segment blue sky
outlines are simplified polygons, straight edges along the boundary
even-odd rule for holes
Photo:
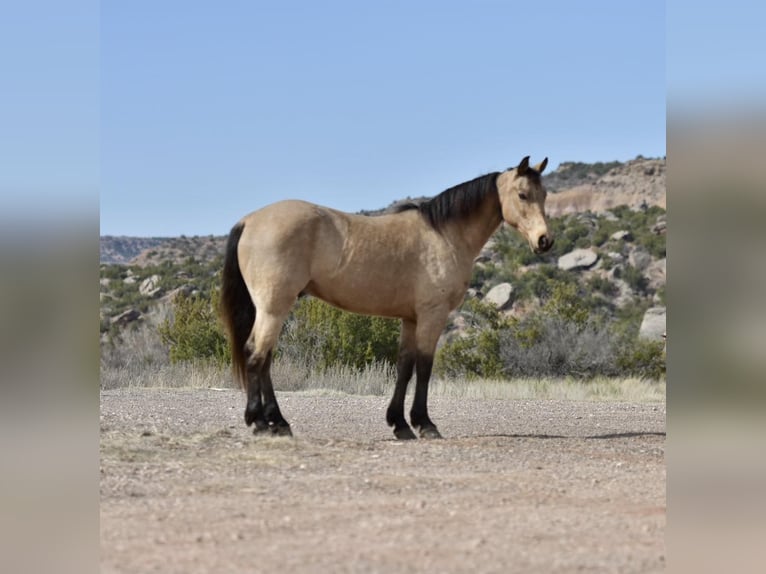
[[[766,59],[764,25],[766,18],[766,3],[747,0],[731,0],[726,2],[706,0],[670,0],[667,4],[667,50],[666,54],[668,109],[670,114],[705,116],[755,112],[762,114],[766,97],[766,75],[763,70]]]
[[[43,0],[4,3],[0,12],[0,226],[20,219],[95,216],[99,188],[99,88],[98,77],[99,19],[98,4],[95,0],[64,2]]]
[[[535,162],[548,155],[553,169],[562,161],[606,161],[665,155],[665,3],[596,1],[535,3],[507,1],[250,1],[194,2],[174,0],[74,1],[31,0],[9,4],[0,20],[0,64],[7,73],[0,116],[0,189],[4,190],[0,209],[19,203],[27,212],[45,208],[53,215],[93,207],[94,193],[99,199],[101,233],[152,236],[224,234],[243,214],[282,198],[301,198],[348,211],[379,208],[405,196],[431,195],[480,174],[514,165],[526,154]]]
[[[762,111],[766,96],[763,23],[766,5],[738,0],[726,2],[671,0],[667,2],[553,1],[540,5],[508,1],[440,2],[324,2],[319,10],[308,2],[121,2],[29,0],[5,4],[0,19],[0,73],[3,89],[0,111],[0,225],[37,218],[101,217],[102,234],[161,235],[224,233],[242,214],[283,197],[300,197],[346,210],[381,207],[403,196],[429,195],[481,173],[510,166],[522,155],[549,156],[553,168],[563,160],[604,161],[665,154],[665,100],[670,114],[693,113],[700,117],[752,109]]]
[[[100,84],[101,88],[101,233],[138,235],[223,234],[245,213],[283,198],[300,198],[349,211],[382,207],[401,197],[428,195],[481,174],[514,165],[526,154],[537,162],[547,155],[554,167],[562,161],[606,161],[665,154],[665,3],[552,2],[541,5],[512,2],[198,2],[134,0],[101,4]]]

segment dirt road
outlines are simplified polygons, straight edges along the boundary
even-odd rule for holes
[[[279,394],[283,414],[291,424],[295,438],[253,437],[242,421],[244,399],[239,391],[138,389],[101,391],[101,572],[223,573],[394,572],[546,573],[567,572],[660,572],[664,566],[665,490],[665,404],[513,400],[462,400],[433,397],[429,410],[445,440],[397,442],[385,422],[386,398],[293,393]]]

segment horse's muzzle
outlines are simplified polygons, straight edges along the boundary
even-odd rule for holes
[[[554,240],[547,235],[541,235],[538,240],[538,244],[534,251],[538,254],[546,252],[550,250],[554,243]]]

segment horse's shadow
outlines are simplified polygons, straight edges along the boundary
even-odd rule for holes
[[[530,433],[532,434],[520,433],[501,433],[455,437],[464,439],[473,438],[512,438],[553,439],[573,439],[604,440],[624,438],[633,438],[645,436],[651,436],[666,437],[666,432],[662,431],[638,431],[634,432],[611,433],[596,435],[588,435],[582,436],[574,435],[546,434]]]

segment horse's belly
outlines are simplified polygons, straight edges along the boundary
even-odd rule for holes
[[[413,293],[401,288],[393,289],[387,286],[360,280],[351,280],[347,281],[334,281],[328,284],[312,281],[307,287],[306,292],[335,306],[348,311],[362,314],[402,318],[408,318],[414,315],[414,308]]]

